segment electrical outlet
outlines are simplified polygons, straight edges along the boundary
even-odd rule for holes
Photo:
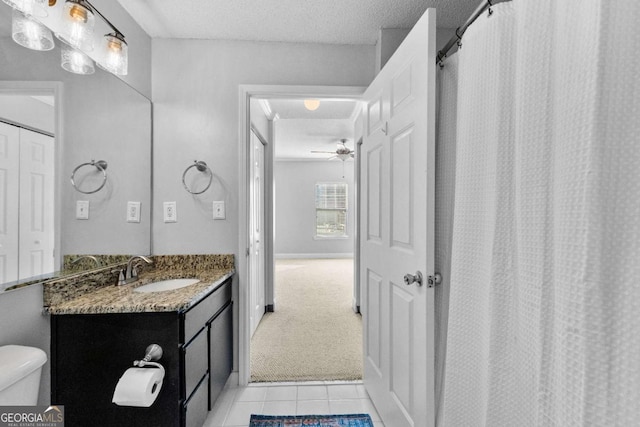
[[[76,204],[76,219],[81,220],[88,220],[89,218],[89,201],[77,201]]]
[[[139,223],[140,221],[140,214],[141,202],[135,202],[129,201],[127,204],[127,222],[135,223]]]
[[[212,202],[213,210],[213,219],[224,219],[226,218],[225,207],[225,202],[223,201],[214,201]]]
[[[177,212],[176,203],[177,202],[174,201],[170,202],[164,202],[163,207],[164,205],[164,222],[167,223],[173,223],[177,222]]]

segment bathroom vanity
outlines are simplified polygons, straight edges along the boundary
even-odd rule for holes
[[[233,269],[217,269],[214,274],[204,270],[186,275],[202,279],[197,283],[180,289],[161,292],[138,293],[134,289],[158,279],[160,272],[142,275],[140,283],[124,286],[107,286],[50,306],[51,320],[51,354],[52,404],[64,405],[67,426],[164,426],[201,427],[232,371],[233,357],[232,322],[232,281]],[[164,351],[160,362],[166,371],[161,391],[153,404],[149,408],[121,406],[111,403],[117,381],[127,369],[133,366],[133,361],[142,359],[149,344],[159,344]]]

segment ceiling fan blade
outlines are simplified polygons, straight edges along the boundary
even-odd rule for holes
[[[330,154],[335,154],[335,151],[310,151],[311,153],[315,153]]]
[[[336,155],[332,156],[326,159],[328,160],[332,160],[338,158],[338,157],[339,156]]]

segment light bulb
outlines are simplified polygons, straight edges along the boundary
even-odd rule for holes
[[[94,61],[83,53],[67,45],[63,45],[61,52],[61,65],[63,69],[72,73],[86,75],[95,73]]]
[[[320,102],[319,100],[315,99],[308,99],[304,100],[304,105],[306,109],[310,111],[314,111],[319,108]]]
[[[126,75],[128,71],[128,47],[123,35],[117,33],[112,33],[104,36],[104,44],[105,53],[104,60],[98,63],[98,66],[116,75]]]
[[[51,31],[41,24],[30,17],[25,15],[17,9],[14,9],[12,13],[12,37],[15,42],[22,46],[33,50],[46,51],[53,49],[54,45],[53,38]]]
[[[89,5],[83,0],[67,0],[64,7],[62,15],[62,24],[61,31],[55,35],[63,41],[73,47],[86,52],[93,50],[93,34],[95,22],[95,16]]]

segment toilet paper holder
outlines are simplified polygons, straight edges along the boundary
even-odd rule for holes
[[[149,407],[154,403],[160,392],[165,374],[165,370],[163,366],[157,362],[162,356],[163,352],[161,347],[157,344],[152,344],[147,347],[145,357],[141,360],[135,360],[133,363],[134,367],[128,368],[119,379],[116,385],[112,399],[112,402],[119,406]]]
[[[163,351],[160,345],[156,344],[150,344],[146,349],[144,358],[141,360],[135,360],[133,363],[134,366],[142,367],[146,366],[150,366],[163,367],[158,363],[154,361],[160,360],[163,354]]]

